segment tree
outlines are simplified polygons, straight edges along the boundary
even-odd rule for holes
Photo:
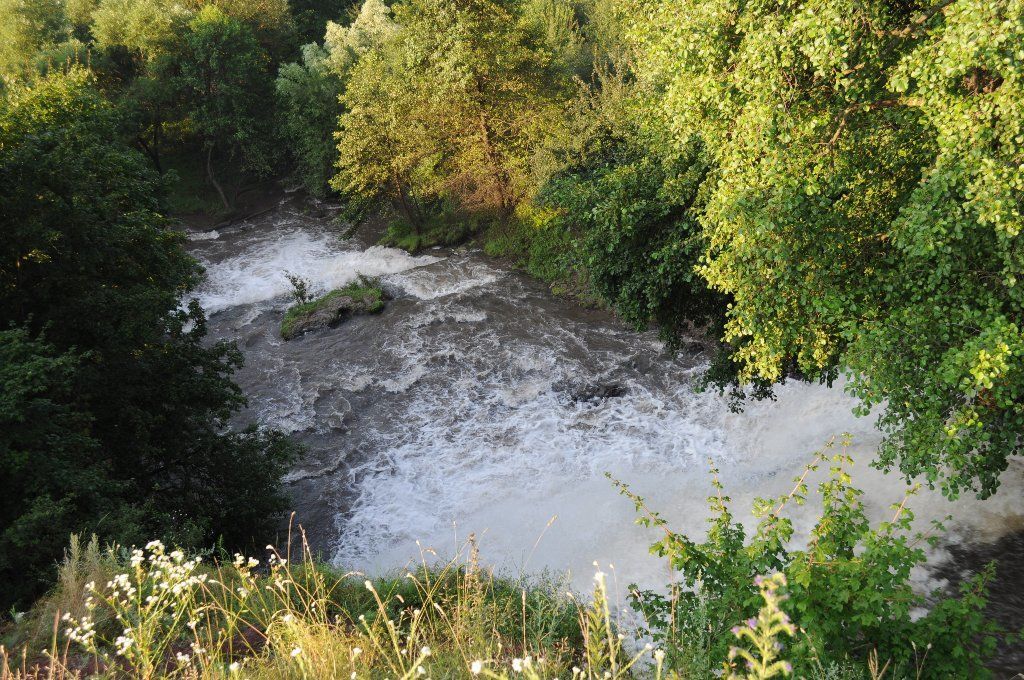
[[[1012,2],[942,2],[923,10],[911,4],[839,0],[782,6],[660,0],[631,29],[640,46],[637,74],[663,92],[662,105],[681,148],[697,135],[707,147],[714,168],[707,184],[707,207],[701,219],[708,245],[700,271],[713,288],[733,297],[724,338],[733,347],[741,381],[782,379],[791,371],[828,381],[844,370],[866,406],[888,402],[880,424],[888,436],[880,462],[941,483],[951,496],[968,488],[992,494],[1009,455],[1020,454],[1024,421],[1024,376],[1020,370],[1022,304],[1015,287],[1021,264],[1016,236],[1022,202],[1020,65],[1007,49],[1021,39],[1022,9]]]
[[[412,224],[422,223],[424,203],[450,200],[464,211],[491,213],[505,221],[529,190],[529,158],[532,143],[539,138],[547,117],[557,116],[556,97],[564,84],[549,67],[552,63],[538,42],[520,26],[513,3],[439,0],[410,0],[393,7],[399,30],[389,39],[365,53],[352,70],[344,99],[348,112],[342,116],[339,137],[340,171],[334,185],[363,193],[385,190]]]
[[[203,147],[208,180],[214,186],[226,210],[232,204],[218,179],[215,169],[216,151],[222,157],[239,160],[243,170],[260,176],[268,173],[271,167],[272,120],[268,105],[273,97],[269,72],[269,58],[248,26],[226,14],[216,6],[207,5],[189,22],[179,63],[178,88]]]
[[[282,138],[288,142],[294,168],[294,174],[312,195],[323,197],[337,160],[337,151],[332,137],[340,110],[339,98],[342,88],[341,79],[327,67],[327,50],[314,43],[302,47],[302,63],[290,63],[281,66],[275,85]]]
[[[61,43],[71,37],[71,25],[66,14],[64,2],[60,0],[0,0],[0,78],[7,79],[21,78],[30,72],[33,58],[39,50]]]
[[[1,603],[5,606],[39,592],[52,578],[52,562],[62,553],[69,531],[101,531],[116,526],[122,535],[131,535],[132,514],[120,503],[110,501],[123,495],[123,486],[110,475],[108,465],[98,453],[99,443],[90,434],[90,417],[77,406],[74,391],[80,357],[72,350],[61,354],[43,339],[33,339],[25,328],[0,331],[0,489],[3,493],[0,506],[0,576],[6,585]],[[111,509],[109,524],[101,519]]]
[[[194,301],[183,310],[181,300],[198,282],[202,269],[182,250],[183,235],[171,230],[159,211],[160,182],[140,154],[118,142],[118,114],[93,86],[90,74],[74,67],[67,73],[55,72],[29,87],[14,87],[0,106],[0,198],[4,238],[0,244],[0,323],[3,363],[0,419],[15,425],[0,438],[0,465],[5,473],[4,525],[11,529],[0,538],[0,568],[43,575],[34,584],[46,581],[70,532],[98,532],[106,539],[130,542],[160,534],[197,547],[222,537],[239,547],[266,529],[269,518],[283,507],[276,483],[292,456],[292,447],[278,434],[253,430],[230,432],[228,419],[244,400],[230,376],[242,358],[232,344],[205,344],[205,317]],[[35,591],[26,581],[20,590],[4,590],[2,607]],[[28,541],[34,548],[27,555],[17,552]]]

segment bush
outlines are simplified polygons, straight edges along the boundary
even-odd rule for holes
[[[666,647],[671,663],[694,658],[693,640],[705,640],[709,658],[721,659],[730,653],[731,641],[728,633],[735,621],[757,616],[764,599],[754,582],[759,575],[778,573],[785,575],[786,610],[800,632],[783,652],[798,675],[813,677],[831,666],[867,668],[872,657],[886,665],[895,677],[910,675],[917,678],[990,677],[984,663],[994,652],[999,629],[984,616],[987,583],[993,575],[993,567],[962,584],[958,598],[934,592],[929,612],[917,618],[915,610],[925,607],[925,597],[914,592],[909,581],[911,570],[926,560],[921,542],[936,539],[910,533],[913,516],[906,499],[894,506],[892,519],[872,528],[846,469],[852,462],[844,450],[850,441],[844,439],[842,452],[832,454],[831,445],[816,456],[787,496],[755,502],[756,530],[748,537],[741,523],[735,521],[714,469],[716,494],[708,500],[714,513],[706,541],[699,543],[675,532],[623,484],[617,483],[623,494],[632,499],[643,514],[638,523],[663,529],[666,537],[652,546],[652,553],[665,557],[681,575],[687,590],[677,588],[668,596],[631,587],[635,606],[645,614],[651,636]],[[792,520],[781,514],[792,503],[803,506],[808,494],[807,477],[822,464],[830,464],[830,475],[819,487],[824,509],[810,536],[806,550],[789,548],[794,531]],[[693,636],[695,622],[710,632],[710,636]]]

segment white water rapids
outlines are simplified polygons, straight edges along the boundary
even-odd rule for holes
[[[312,540],[345,566],[373,571],[399,569],[429,546],[441,558],[455,555],[471,531],[477,535],[484,560],[507,572],[568,571],[575,586],[586,589],[595,562],[613,566],[619,584],[661,585],[672,577],[647,551],[658,535],[634,526],[635,511],[604,476],[606,472],[627,483],[678,530],[699,537],[706,527],[709,461],[718,467],[738,517],[747,517],[752,498],[788,492],[804,466],[831,437],[850,432],[857,466],[854,476],[874,517],[885,517],[903,497],[904,481],[867,467],[880,439],[871,419],[852,416],[853,402],[841,389],[791,382],[778,389],[778,401],[752,402],[738,415],[715,393],[694,393],[691,383],[703,360],[697,350],[670,357],[651,333],[635,333],[610,316],[554,298],[543,286],[473,251],[436,251],[420,256],[340,238],[326,220],[308,216],[289,203],[272,215],[195,238],[191,251],[208,265],[208,280],[198,294],[215,337],[237,340],[247,360],[238,378],[251,401],[245,416],[291,432],[309,446],[309,456],[288,476],[299,516]],[[283,343],[277,329],[289,299],[285,270],[307,277],[319,292],[339,286],[362,274],[379,277],[396,297],[379,316],[355,318],[338,327]],[[985,543],[1022,528],[1021,467],[1014,462],[997,497],[983,502],[968,498],[950,504],[937,493],[923,493],[910,502],[921,526],[952,513],[949,541]],[[807,531],[811,511],[794,509],[799,531]]]

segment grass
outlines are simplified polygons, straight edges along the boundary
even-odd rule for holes
[[[425,249],[437,246],[456,246],[462,244],[482,229],[481,219],[444,213],[430,218],[418,232],[404,220],[392,221],[379,241],[380,245],[402,249],[415,255]]]
[[[372,580],[317,562],[304,545],[292,562],[287,545],[281,553],[268,546],[267,560],[237,556],[211,560],[186,555],[154,541],[144,549],[98,548],[95,540],[83,549],[75,539],[61,568],[61,583],[16,628],[0,651],[0,677],[4,680],[64,680],[85,675],[98,678],[374,678],[539,677],[622,678],[653,650],[627,655],[607,605],[603,577],[596,582],[596,607],[567,594],[561,581],[500,578],[480,566],[472,539],[460,555],[445,563],[429,563],[429,552],[409,571]]]
[[[765,680],[790,676],[791,668],[783,653],[797,632],[783,611],[785,580],[780,573],[758,581],[763,605],[757,617],[733,629],[729,660],[701,657],[707,623],[694,619],[684,636],[667,651],[656,649],[617,619],[603,572],[595,573],[593,592],[584,598],[566,590],[566,581],[555,578],[502,578],[480,564],[473,537],[451,561],[439,562],[429,549],[408,570],[372,579],[319,562],[310,552],[303,535],[300,548],[268,546],[265,559],[234,555],[186,555],[155,540],[142,549],[113,547],[101,550],[95,538],[84,546],[74,536],[61,569],[59,584],[34,609],[0,634],[0,680],[50,680],[139,678],[145,680],[247,678],[251,679],[488,678],[495,680],[540,680],[544,678],[595,680],[710,678]],[[865,666],[831,666],[812,676],[821,680],[897,680],[876,658]]]
[[[384,294],[378,282],[364,277],[341,288],[333,290],[322,296],[305,302],[299,302],[287,310],[281,323],[280,330],[282,337],[287,339],[294,336],[297,322],[315,313],[332,301],[340,297],[350,297],[361,306],[361,311],[372,314],[381,312],[384,308]]]

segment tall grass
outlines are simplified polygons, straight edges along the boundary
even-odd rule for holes
[[[0,680],[64,680],[83,677],[108,678],[380,678],[409,679],[421,677],[552,678],[625,678],[641,667],[660,678],[663,655],[649,646],[631,651],[610,606],[603,574],[596,575],[592,597],[575,597],[558,579],[505,579],[480,566],[473,539],[457,557],[445,563],[431,563],[425,551],[419,564],[405,573],[371,580],[356,572],[343,572],[315,560],[303,539],[293,562],[290,544],[280,552],[269,545],[266,560],[239,555],[211,559],[170,550],[157,540],[140,549],[111,548],[101,551],[95,539],[84,545],[75,537],[61,567],[59,584],[7,637],[7,646],[0,648]]]

